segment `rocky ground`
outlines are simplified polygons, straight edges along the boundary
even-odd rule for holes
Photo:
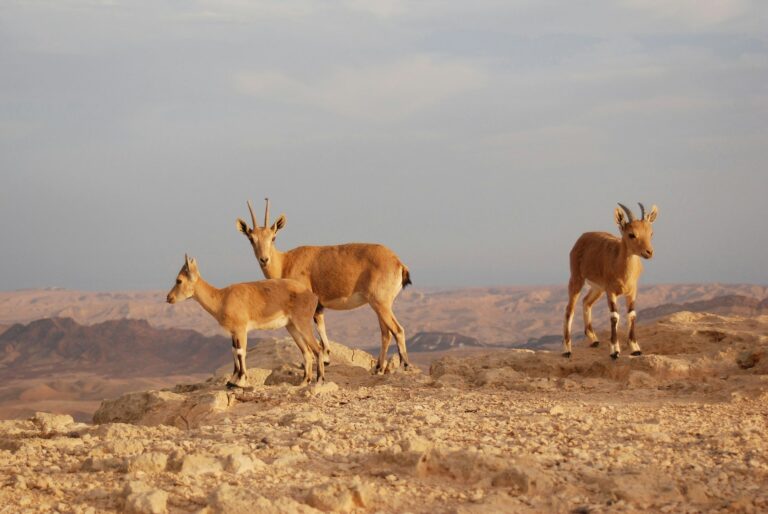
[[[173,513],[306,512],[699,512],[706,511],[765,512],[768,508],[768,335],[768,317],[736,318],[681,313],[639,330],[645,356],[610,361],[607,348],[591,349],[580,343],[569,361],[557,353],[508,350],[441,358],[428,370],[370,375],[370,355],[336,346],[325,386],[295,387],[300,374],[288,344],[249,352],[253,391],[223,389],[224,376],[170,390],[136,393],[103,403],[92,424],[74,423],[70,417],[41,413],[27,420],[0,421],[0,512],[169,512]]]

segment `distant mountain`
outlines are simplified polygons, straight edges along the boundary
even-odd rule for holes
[[[476,338],[457,333],[449,332],[419,332],[406,341],[406,346],[409,352],[428,352],[475,347],[484,347],[487,346],[479,342]]]
[[[768,314],[768,296],[762,300],[747,296],[734,294],[720,296],[710,299],[684,303],[680,304],[676,303],[663,304],[652,308],[641,310],[638,315],[639,320],[647,321],[683,311],[696,312],[705,312],[723,315],[734,315],[751,316],[763,314]]]
[[[81,325],[69,318],[40,319],[25,325],[16,323],[0,334],[0,379],[25,378],[80,372],[101,374],[112,377],[140,377],[211,372],[231,359],[231,340],[218,336],[208,337],[191,330],[154,328],[148,322],[141,320],[113,320],[89,326]]]
[[[395,314],[408,335],[424,332],[469,334],[485,345],[505,346],[512,342],[523,342],[562,332],[562,319],[567,295],[564,280],[561,286],[506,286],[444,290],[409,288],[399,295],[394,305]],[[38,319],[63,317],[72,318],[79,324],[89,325],[115,319],[146,319],[153,327],[191,329],[206,335],[220,335],[221,331],[216,322],[194,301],[171,305],[165,303],[165,291],[88,292],[56,289],[0,292],[0,324],[25,323]],[[756,298],[768,297],[768,286],[740,284],[659,284],[639,287],[637,311],[670,304],[682,305],[732,295]],[[333,340],[363,348],[378,346],[380,341],[380,328],[371,310],[366,306],[350,311],[325,310],[328,336]],[[593,309],[596,329],[609,324],[604,301]],[[577,315],[573,333],[581,333],[581,316]],[[273,333],[279,338],[286,334],[283,330]]]

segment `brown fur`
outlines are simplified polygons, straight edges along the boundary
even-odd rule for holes
[[[187,259],[177,277],[176,283],[167,296],[168,303],[175,303],[192,297],[232,336],[234,367],[233,375],[228,385],[242,385],[247,381],[245,359],[247,348],[247,333],[249,329],[272,329],[286,327],[304,356],[305,382],[310,382],[313,352],[318,358],[318,381],[324,380],[324,369],[321,349],[312,332],[312,319],[318,304],[318,297],[298,281],[286,279],[276,279],[234,284],[218,290],[200,277],[195,259]]]
[[[246,235],[266,278],[289,278],[299,281],[318,295],[321,307],[315,315],[315,318],[327,358],[328,344],[322,309],[345,310],[353,309],[369,303],[379,319],[382,340],[377,369],[383,372],[388,346],[392,335],[395,336],[402,365],[407,368],[409,364],[405,342],[404,330],[392,313],[392,304],[402,288],[411,283],[408,269],[390,249],[383,245],[357,243],[329,246],[301,246],[287,252],[281,252],[273,246],[277,232],[287,224],[283,214],[270,226],[258,227],[251,208],[252,221],[255,227],[250,228],[244,220],[238,219],[236,223],[238,230]]]
[[[564,332],[564,356],[571,356],[571,340],[570,327],[577,298],[586,282],[592,287],[583,299],[585,333],[595,347],[599,344],[591,324],[591,307],[604,292],[607,296],[609,308],[612,313],[611,318],[612,333],[611,338],[611,356],[616,359],[619,354],[619,345],[616,331],[619,317],[616,304],[617,296],[625,296],[629,318],[629,339],[633,355],[641,354],[635,338],[635,302],[637,291],[637,283],[643,269],[640,257],[649,259],[654,255],[651,240],[653,234],[652,225],[658,213],[658,207],[654,206],[644,219],[632,219],[623,209],[617,208],[615,212],[615,220],[620,230],[621,238],[605,232],[586,232],[575,243],[570,253],[570,263],[571,275],[568,287],[569,298],[565,313]]]

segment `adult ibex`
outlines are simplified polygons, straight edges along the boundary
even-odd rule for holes
[[[653,232],[652,225],[658,214],[658,207],[654,204],[648,214],[640,203],[641,218],[637,220],[631,210],[622,204],[618,204],[620,208],[615,208],[615,221],[620,228],[621,238],[605,232],[586,232],[577,240],[570,253],[570,265],[571,275],[568,287],[568,301],[565,313],[564,332],[564,357],[570,357],[572,352],[571,337],[571,326],[576,301],[586,281],[591,286],[583,301],[583,311],[586,336],[592,341],[591,347],[597,347],[599,342],[591,324],[591,307],[605,291],[607,296],[611,319],[611,340],[610,357],[618,359],[620,348],[617,332],[619,317],[616,298],[620,295],[625,296],[629,323],[629,332],[628,336],[631,353],[635,357],[642,353],[635,337],[635,323],[636,319],[635,304],[638,280],[644,268],[639,257],[650,259],[654,252],[651,242]]]
[[[320,347],[312,332],[312,320],[317,304],[317,296],[297,281],[277,279],[235,284],[218,290],[200,277],[196,261],[185,256],[185,263],[178,274],[174,286],[167,295],[167,302],[172,304],[193,297],[232,337],[234,368],[233,374],[226,386],[231,387],[242,387],[247,385],[246,364],[247,332],[254,329],[268,330],[286,327],[304,356],[304,384],[311,381],[312,353],[317,356],[317,383],[324,381],[324,365]]]
[[[286,217],[282,213],[270,226],[269,202],[267,198],[263,227],[259,227],[251,203],[247,202],[252,221],[252,228],[239,217],[236,222],[237,229],[248,238],[265,278],[289,278],[301,282],[319,297],[319,305],[314,317],[327,359],[329,355],[329,342],[325,328],[323,309],[348,310],[369,304],[378,317],[381,333],[381,348],[376,370],[381,373],[385,369],[386,355],[392,334],[395,338],[402,365],[406,370],[410,366],[406,349],[404,329],[398,322],[392,311],[392,305],[399,292],[411,282],[408,268],[402,263],[395,253],[383,245],[357,243],[329,246],[301,246],[287,252],[281,252],[274,245],[276,235],[286,224]]]

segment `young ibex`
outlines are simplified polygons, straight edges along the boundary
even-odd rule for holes
[[[629,323],[629,332],[628,336],[631,353],[635,357],[642,353],[635,337],[635,302],[637,290],[637,283],[643,268],[640,258],[650,259],[654,252],[651,242],[653,232],[652,225],[659,212],[654,204],[648,214],[640,203],[641,219],[636,219],[630,209],[619,203],[620,208],[615,208],[615,220],[621,232],[621,239],[604,232],[586,232],[577,240],[570,253],[570,265],[571,275],[568,287],[568,301],[565,313],[564,332],[564,357],[570,357],[572,352],[571,337],[571,326],[576,301],[585,281],[591,286],[583,301],[583,311],[586,336],[592,341],[591,347],[597,347],[599,343],[591,324],[591,307],[605,291],[607,296],[611,319],[611,358],[617,359],[620,352],[617,330],[619,321],[617,298],[620,294],[625,296]]]
[[[317,383],[324,381],[324,365],[319,344],[312,333],[312,320],[318,301],[317,296],[297,281],[280,279],[265,280],[256,282],[234,284],[219,290],[209,284],[200,276],[196,261],[185,256],[185,263],[178,274],[175,285],[167,295],[167,302],[172,304],[192,297],[232,336],[234,366],[233,374],[226,386],[231,387],[244,387],[247,383],[246,366],[247,332],[254,329],[270,330],[286,327],[304,357],[304,384],[311,382],[312,354],[317,355]]]
[[[329,355],[329,343],[325,328],[323,308],[348,311],[368,303],[378,317],[381,333],[381,348],[376,370],[381,373],[385,368],[387,349],[393,334],[396,340],[401,363],[406,370],[410,365],[406,350],[404,329],[398,322],[392,311],[392,305],[399,292],[411,282],[408,269],[390,249],[380,244],[347,244],[331,246],[301,246],[284,253],[276,249],[274,243],[278,231],[286,226],[286,216],[281,214],[270,226],[269,202],[267,198],[263,227],[258,226],[251,202],[247,202],[254,228],[249,228],[245,221],[238,218],[236,222],[237,229],[248,238],[265,278],[289,278],[299,281],[319,296],[319,304],[314,317],[327,359]]]

